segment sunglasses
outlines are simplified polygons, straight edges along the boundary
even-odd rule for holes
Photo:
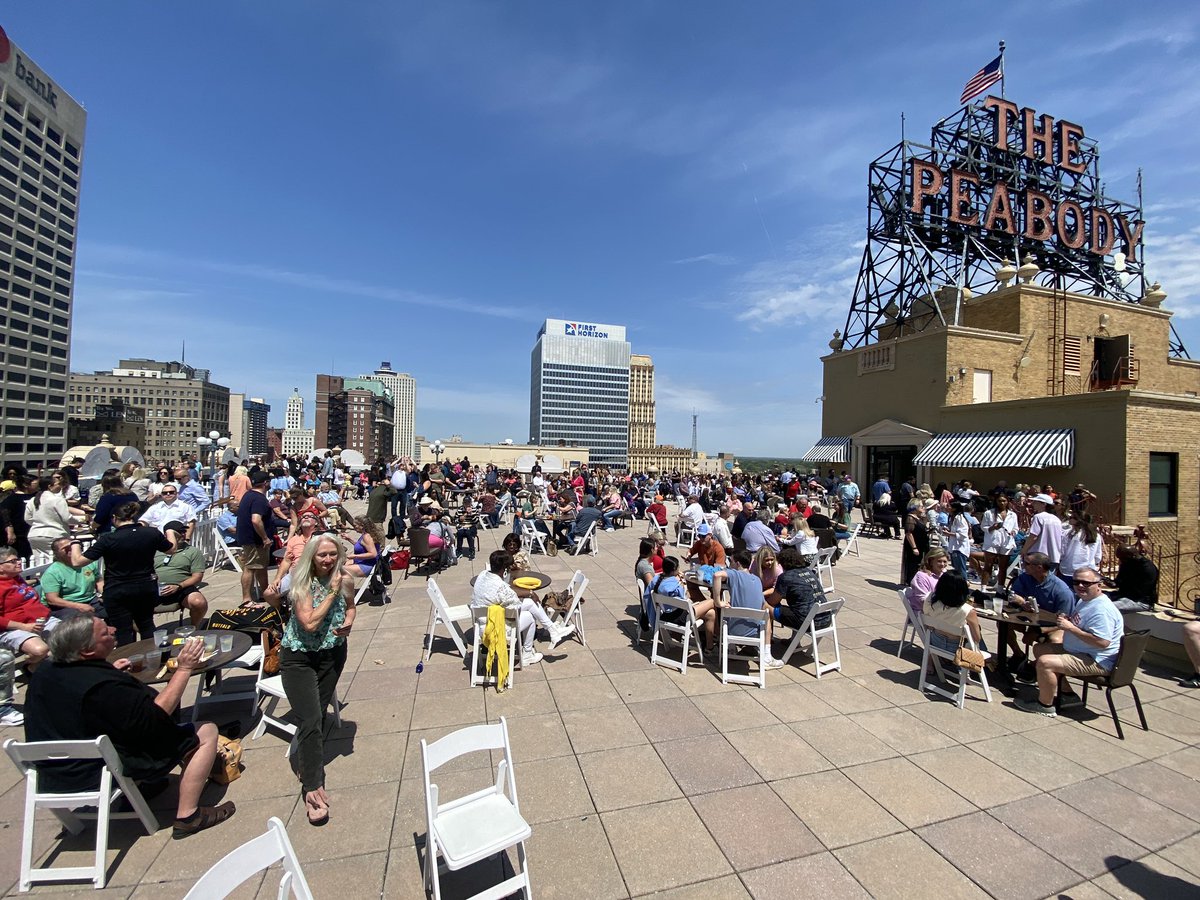
[[[163,490],[161,493],[165,495],[170,494],[175,494],[178,492],[175,490]]]
[[[1096,580],[1072,579],[1072,584],[1077,587],[1080,586],[1086,586],[1093,585],[1101,583]]]

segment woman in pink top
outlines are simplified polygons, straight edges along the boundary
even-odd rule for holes
[[[910,607],[917,613],[922,613],[924,599],[933,592],[940,577],[949,565],[950,561],[947,552],[941,549],[934,549],[926,553],[921,567],[913,577],[907,590],[906,595]]]
[[[764,592],[768,592],[772,590],[778,577],[783,573],[783,568],[778,564],[776,553],[770,547],[763,546],[755,555],[750,568],[751,574],[758,576],[762,583]]]

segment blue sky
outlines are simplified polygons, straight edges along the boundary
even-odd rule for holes
[[[1111,195],[1133,201],[1137,166],[1144,167],[1149,275],[1162,281],[1185,343],[1200,358],[1200,228],[1197,224],[1200,12],[1178,3],[786,3],[283,2],[113,3],[64,3],[52,17],[34,3],[5,9],[0,26],[89,112],[82,190],[72,369],[110,368],[121,355],[176,358],[186,337],[188,362],[211,368],[217,382],[267,398],[279,425],[293,385],[312,403],[315,372],[357,375],[385,360],[418,378],[417,433],[489,441],[528,437],[529,352],[544,317],[626,324],[635,350],[656,360],[660,441],[689,445],[691,409],[700,414],[700,448],[752,455],[803,453],[820,433],[821,353],[845,319],[861,252],[868,162],[898,141],[901,111],[913,137],[956,108],[961,85],[1007,41],[1008,98],[1081,124],[1102,145],[1102,171]]]

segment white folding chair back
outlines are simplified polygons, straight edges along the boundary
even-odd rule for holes
[[[862,523],[855,523],[849,530],[849,536],[846,540],[846,546],[845,555],[852,553],[856,556],[861,558],[861,552],[859,544],[859,535],[862,529]]]
[[[576,634],[585,647],[587,646],[586,635],[584,629],[582,601],[584,593],[589,583],[587,576],[580,570],[576,570],[569,584],[571,595],[570,605],[565,613],[555,613],[553,617],[563,624],[574,624]]]
[[[771,612],[767,608],[754,609],[729,606],[721,609],[720,638],[721,674],[722,684],[734,683],[753,684],[763,689],[766,685],[766,662],[769,652],[766,640],[766,625]],[[757,674],[742,675],[729,673],[729,660],[751,661],[757,657],[745,652],[743,648],[753,648],[757,651],[758,669]],[[756,632],[750,636],[730,634],[730,623],[743,621],[752,623]]]
[[[512,502],[507,496],[499,502],[497,509],[497,520],[502,527],[507,522],[508,514],[511,512]]]
[[[258,740],[265,732],[270,726],[288,736],[290,742],[285,750],[285,760],[296,750],[298,726],[279,715],[276,711],[280,700],[287,699],[280,674],[260,678],[256,685],[257,696],[266,698],[266,702],[260,713],[258,722],[251,736],[251,740]],[[340,729],[342,725],[340,714],[341,703],[335,691],[332,701],[333,724],[335,728]]]
[[[836,615],[845,604],[845,598],[837,598],[814,603],[781,657],[786,664],[791,656],[799,647],[801,641],[807,634],[811,639],[810,651],[813,657],[815,673],[818,680],[826,672],[840,669],[840,648],[837,637]],[[832,637],[834,658],[832,662],[822,663],[820,659],[819,640],[827,635]],[[815,624],[818,618],[826,613],[830,614],[829,624],[820,628]]]
[[[833,557],[836,552],[837,547],[827,547],[818,551],[817,570],[822,586],[827,594],[835,591],[834,578],[834,568],[832,563]]]
[[[467,657],[466,636],[466,626],[473,624],[473,617],[468,604],[450,607],[434,578],[428,578],[427,583],[427,592],[430,602],[430,613],[427,630],[424,659],[429,660],[438,624],[443,626],[463,658]]]
[[[942,667],[942,662],[947,661],[953,664],[955,652],[934,646],[930,639],[933,633],[941,634],[949,640],[954,640],[956,636],[930,628],[926,630],[919,689],[922,693],[930,691],[954,702],[959,709],[964,708],[967,685],[972,681],[972,673],[964,667],[957,667],[958,682],[954,690],[947,689],[927,678],[927,672],[931,663],[939,681],[949,681]],[[972,651],[978,648],[965,622],[959,640]],[[986,702],[991,703],[991,696],[985,667],[978,674],[978,682],[982,687]],[[991,654],[984,652],[985,659],[990,658]]]
[[[314,900],[283,822],[275,816],[268,820],[266,833],[248,841],[226,855],[201,876],[183,900],[220,900],[233,894],[238,887],[254,876],[278,862],[282,864],[282,875],[279,883],[278,900],[290,897],[296,900]]]
[[[352,602],[355,606],[359,603],[379,577],[382,566],[390,564],[390,560],[383,548],[377,548],[377,558],[371,570],[366,576],[354,595]],[[386,587],[384,587],[382,596],[385,603],[390,600]]]
[[[665,540],[667,536],[665,530],[658,522],[652,514],[647,513],[646,519],[648,523],[647,536],[649,537],[662,536]]]
[[[470,683],[472,687],[496,684],[497,676],[487,665],[487,652],[482,643],[483,636],[487,621],[487,615],[475,618],[470,673]],[[509,659],[509,669],[504,688],[511,688],[514,681],[514,674],[519,662],[519,608],[505,608],[505,622]]]
[[[535,527],[534,523],[529,518],[521,518],[521,530],[522,548],[528,554],[532,554],[535,546],[542,554],[546,554],[545,538],[545,534]]]
[[[476,894],[474,898],[502,898],[520,891],[526,899],[532,896],[527,863],[525,843],[533,831],[520,814],[511,749],[505,716],[497,724],[469,726],[444,737],[431,744],[422,738],[421,746],[427,816],[424,870],[425,890],[435,900],[441,900],[440,875],[443,870],[456,871],[513,847],[517,849],[518,872],[503,882]],[[497,766],[495,779],[480,791],[442,803],[438,784],[430,778],[442,766],[462,755],[503,749],[503,757]]]
[[[690,547],[695,541],[695,529],[692,525],[680,525],[677,533],[676,546],[681,547],[686,546]]]
[[[704,660],[701,637],[693,606],[690,600],[654,593],[652,597],[656,612],[656,620],[650,658],[651,663],[677,669],[686,676],[689,656],[689,646],[694,640],[694,647],[702,664]],[[681,646],[681,656],[678,662],[659,653],[660,642],[673,644],[678,641]],[[677,610],[684,610],[685,616],[684,622],[676,623],[667,621],[663,613],[671,613]]]
[[[910,647],[919,639],[923,647],[927,640],[921,613],[914,610],[908,601],[906,588],[898,588],[897,594],[906,616],[902,628],[902,632],[896,655],[900,657],[905,645],[907,634],[907,642]]]
[[[97,890],[105,886],[106,878],[109,823],[111,819],[138,818],[151,836],[158,830],[158,823],[135,783],[123,774],[124,769],[110,738],[104,735],[90,741],[17,742],[11,739],[4,742],[3,748],[26,779],[25,809],[20,864],[19,891],[26,892],[34,883],[90,880]],[[38,811],[43,809],[51,812],[71,834],[79,834],[83,827],[81,817],[96,818],[96,841],[92,866],[33,868],[34,820]],[[101,764],[98,789],[68,793],[47,793],[39,790],[37,763],[68,760],[94,760]],[[124,795],[134,811],[129,813],[114,813],[111,806]],[[95,812],[80,814],[73,812],[82,808],[94,808]]]
[[[603,520],[593,521],[582,537],[578,539],[573,550],[573,555],[578,556],[586,547],[591,556],[596,556],[598,552],[596,536],[596,527],[598,522]]]

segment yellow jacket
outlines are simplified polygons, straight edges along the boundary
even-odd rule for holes
[[[497,693],[503,692],[507,686],[511,665],[509,657],[505,615],[505,608],[499,604],[493,604],[488,607],[487,620],[482,640],[487,648],[486,671],[491,673],[494,659],[496,665]]]

